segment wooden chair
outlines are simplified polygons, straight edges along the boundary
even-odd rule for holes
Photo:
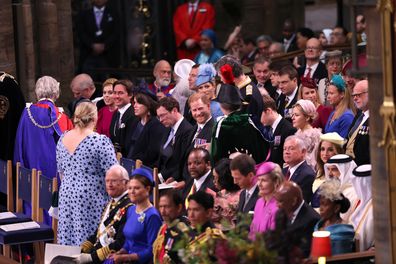
[[[154,184],[153,193],[153,202],[155,209],[156,207],[158,211],[159,209],[159,185],[158,170],[159,169],[155,168],[153,170],[153,177],[155,185]]]
[[[12,170],[12,163],[9,159],[8,161],[0,160],[0,192],[5,194],[7,195],[7,199],[6,210],[9,211],[14,211],[14,201],[13,199],[14,195],[13,191]]]
[[[37,171],[34,169],[31,170],[26,168],[21,167],[20,163],[17,163],[16,169],[17,175],[17,190],[16,194],[17,206],[17,212],[23,213],[23,201],[30,202],[32,205],[32,219],[37,221],[38,217],[36,206],[38,206],[38,184]],[[52,228],[41,223],[38,223],[40,228],[6,232],[0,228],[0,245],[6,246],[19,245],[29,243],[33,243],[45,241],[53,241],[54,235]],[[43,255],[38,246],[34,247],[35,251],[36,263],[42,263],[43,259]]]

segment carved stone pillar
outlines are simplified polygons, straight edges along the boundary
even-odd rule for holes
[[[0,28],[0,71],[4,71],[12,75],[16,75],[15,51],[14,40],[14,32],[13,21],[12,6],[11,1],[0,0],[0,4],[1,8],[0,9],[0,23],[1,27]]]

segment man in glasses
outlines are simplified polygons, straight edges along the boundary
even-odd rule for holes
[[[368,84],[368,80],[362,80],[357,82],[353,89],[352,97],[356,107],[360,113],[357,114],[352,124],[348,134],[348,141],[346,145],[346,154],[351,156],[355,161],[356,165],[370,164],[369,137],[369,103]]]
[[[310,38],[306,44],[306,48],[304,53],[306,61],[306,64],[298,68],[298,74],[300,79],[303,75],[306,78],[314,79],[317,84],[320,80],[327,77],[327,73],[326,66],[320,61],[320,57],[322,50],[321,44],[318,38]]]

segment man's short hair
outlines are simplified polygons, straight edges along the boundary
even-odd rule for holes
[[[300,33],[300,35],[308,39],[313,38],[315,35],[311,28],[302,27],[297,30],[297,33]]]
[[[302,150],[306,150],[307,148],[305,142],[299,137],[295,135],[290,135],[292,136],[288,136],[285,140],[285,144],[288,141],[292,140],[296,140],[295,141],[297,145],[300,149],[302,152]]]
[[[254,61],[253,66],[257,64],[262,64],[269,63],[270,65],[271,61],[271,60],[263,56],[258,56]]]
[[[291,79],[289,80],[293,80],[293,79],[298,77],[298,73],[294,66],[292,65],[285,65],[287,66],[282,67],[279,72],[279,76],[286,75]]]
[[[279,73],[279,72],[283,67],[287,65],[291,65],[291,63],[287,60],[282,60],[278,61],[274,61],[270,63],[269,68],[271,71]]]
[[[265,94],[262,96],[263,100],[263,110],[271,109],[275,111],[277,111],[277,108],[276,103],[274,99],[268,95]]]
[[[241,154],[231,160],[230,167],[231,170],[238,170],[242,175],[246,176],[251,172],[255,174],[255,169],[256,163],[254,159],[250,156],[246,154]]]
[[[195,102],[201,99],[201,101],[205,104],[210,105],[211,99],[210,101],[209,97],[202,93],[196,93],[192,94],[189,98],[188,101],[189,106],[191,106],[191,103],[194,102]]]
[[[252,44],[254,47],[256,44],[253,38],[245,37],[247,38],[243,38],[243,43],[246,45]]]
[[[183,205],[183,200],[179,192],[180,191],[178,191],[174,189],[169,189],[160,193],[160,198],[165,196],[169,198],[175,206]]]
[[[163,107],[169,112],[171,112],[175,107],[179,113],[180,111],[180,107],[178,102],[175,98],[171,97],[164,97],[159,100],[157,107],[157,109],[162,106]]]
[[[272,43],[272,39],[271,36],[267,35],[259,35],[261,36],[257,37],[256,42],[257,45],[259,42],[266,41],[270,43],[270,44]]]
[[[133,95],[133,84],[130,80],[126,79],[120,79],[122,80],[115,81],[113,85],[113,90],[116,85],[123,85],[125,87],[126,91],[130,97],[131,96]]]
[[[231,55],[225,55],[218,60],[215,65],[216,71],[219,72],[221,67],[226,64],[228,64],[231,66],[233,75],[237,78],[241,76],[243,73],[243,69],[239,59]]]
[[[189,155],[191,155],[191,153],[196,152],[202,152],[203,154],[205,163],[207,163],[211,161],[211,157],[209,151],[207,149],[200,147],[198,148],[194,148],[190,151]]]
[[[122,166],[118,164],[115,164],[113,165],[107,170],[106,175],[107,173],[107,172],[111,171],[116,170],[118,175],[122,177],[123,179],[128,181],[129,179],[129,175],[126,169]]]
[[[196,193],[192,194],[188,197],[188,202],[194,201],[200,205],[206,209],[204,210],[213,209],[214,207],[214,201],[213,196],[203,191],[197,191]]]

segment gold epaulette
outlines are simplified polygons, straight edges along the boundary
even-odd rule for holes
[[[109,255],[114,252],[110,250],[109,246],[108,246],[100,248],[96,252],[98,257],[100,261],[104,261],[108,256]]]
[[[180,221],[177,225],[177,228],[184,233],[188,232],[189,231],[189,227],[183,222]]]
[[[246,96],[248,96],[252,95],[253,91],[253,86],[250,84],[246,86]]]
[[[94,246],[91,242],[87,240],[88,241],[84,241],[81,246],[81,249],[82,253],[90,253],[91,251],[94,247]]]

